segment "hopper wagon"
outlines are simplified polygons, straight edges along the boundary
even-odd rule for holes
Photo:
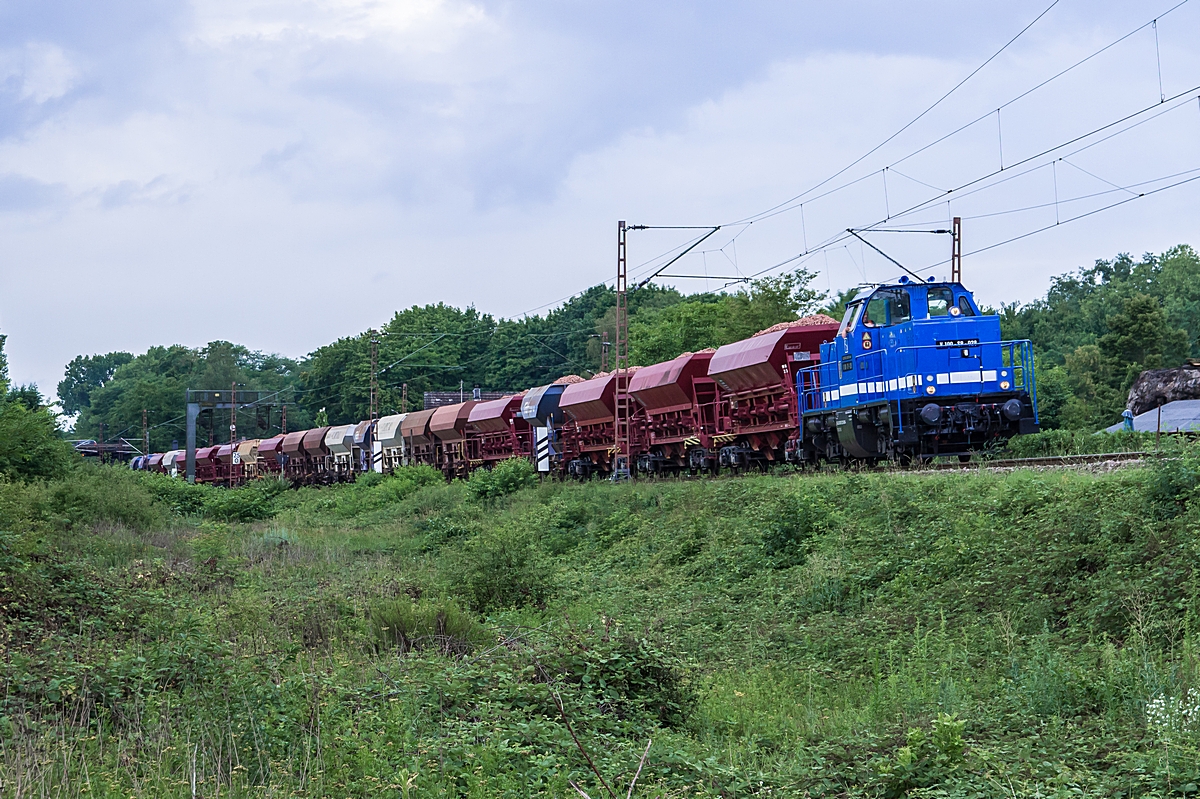
[[[808,319],[766,330],[749,338],[718,348],[710,360],[708,373],[720,390],[716,431],[712,438],[712,448],[698,455],[696,460],[734,470],[752,466],[762,467],[785,460],[789,442],[798,440],[798,409],[795,376],[797,372],[818,362],[822,344],[834,338],[839,326],[827,317],[816,317],[810,325]]]
[[[498,462],[511,458],[530,458],[533,451],[532,426],[521,414],[521,410],[525,392],[494,400],[481,402],[471,409],[468,424],[471,433],[469,440],[470,451],[468,455],[473,467],[483,466],[489,468]]]
[[[641,368],[630,378],[629,393],[644,411],[640,439],[643,445],[636,458],[637,471],[648,474],[677,474],[686,469],[694,471],[713,467],[712,459],[707,457],[717,422],[718,390],[716,383],[707,373],[714,350],[695,353],[685,353],[670,361]]]
[[[468,434],[467,427],[471,411],[478,403],[475,399],[457,404],[442,406],[435,409],[429,420],[429,431],[435,442],[434,466],[442,471],[448,479],[468,477],[471,468],[466,442]]]

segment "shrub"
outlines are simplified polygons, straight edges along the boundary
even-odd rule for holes
[[[582,687],[593,695],[602,712],[610,712],[621,718],[648,716],[665,727],[680,728],[687,723],[698,703],[687,669],[682,661],[646,638],[627,634],[609,635],[606,630],[603,636],[589,640],[575,637],[562,650],[542,657],[542,661],[558,669],[561,677]]]
[[[527,488],[537,487],[538,481],[534,465],[527,459],[513,458],[503,461],[490,469],[479,469],[472,473],[467,486],[469,496],[477,501],[489,502]]]
[[[549,565],[544,555],[535,545],[532,533],[511,524],[495,530],[484,533],[468,541],[459,554],[453,569],[456,579],[456,591],[479,613],[540,604],[552,593]]]
[[[203,484],[192,484],[183,479],[173,477],[163,474],[141,471],[138,475],[146,489],[157,500],[174,513],[181,516],[199,515],[203,510],[211,494],[219,489]]]
[[[84,526],[102,522],[120,524],[135,530],[146,531],[164,525],[167,520],[162,508],[155,501],[155,497],[135,474],[121,467],[78,464],[65,478],[49,484],[47,513],[66,522],[67,526]]]
[[[380,647],[398,648],[402,654],[415,650],[431,649],[446,654],[464,655],[486,640],[486,632],[472,617],[453,603],[402,598],[374,607],[370,612],[371,626]]]
[[[70,446],[59,438],[54,419],[46,409],[31,410],[20,402],[4,402],[0,399],[0,475],[20,479],[57,477],[63,475],[74,457]]]
[[[276,510],[272,500],[289,487],[287,481],[279,479],[263,479],[232,489],[219,489],[204,496],[202,512],[206,518],[224,521],[252,521],[270,518],[275,515]]]
[[[907,736],[906,745],[898,749],[893,760],[880,764],[879,769],[883,784],[883,795],[889,799],[899,799],[910,795],[910,791],[932,787],[951,778],[961,770],[964,757],[965,743],[962,736],[965,722],[940,712],[932,725],[932,734],[928,735],[921,729],[910,729]]]
[[[777,568],[787,568],[803,563],[807,558],[813,538],[836,530],[839,523],[836,509],[822,497],[814,494],[793,494],[781,498],[765,506],[757,516],[761,526],[764,552]]]

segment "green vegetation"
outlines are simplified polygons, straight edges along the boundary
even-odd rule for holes
[[[1160,255],[1146,254],[1138,262],[1126,255],[1054,279],[1045,299],[1023,306],[1006,307],[1001,317],[1005,338],[1031,338],[1038,358],[1038,392],[1043,426],[1095,430],[1118,422],[1131,385],[1141,370],[1180,366],[1188,357],[1200,357],[1200,258],[1190,246],[1180,245]]]
[[[1200,786],[1197,534],[1200,530],[1200,450],[1185,448],[1152,466],[1099,474],[1063,471],[812,474],[626,484],[531,484],[513,465],[496,467],[487,490],[419,467],[341,487],[285,490],[271,483],[223,492],[96,466],[76,469],[65,480],[0,481],[0,793],[16,796],[193,796],[253,796],[574,796],[571,781],[594,797],[625,792],[651,740],[634,796],[1189,796]]]
[[[123,436],[140,440],[144,409],[150,429],[151,452],[164,452],[184,438],[185,390],[190,389],[228,390],[234,381],[254,390],[284,392],[280,401],[286,400],[299,381],[299,366],[289,359],[250,350],[228,342],[216,341],[199,350],[181,346],[155,347],[136,357],[120,352],[74,359],[67,367],[65,379],[58,385],[58,395],[65,414],[79,413],[74,425],[74,437],[98,439],[103,423],[106,441]],[[243,412],[239,420],[239,431],[248,436],[269,436],[279,432],[279,408],[270,419],[261,411],[256,415]],[[205,442],[214,434],[223,441],[228,439],[228,418],[217,418],[211,411],[200,415],[197,426],[198,441]],[[312,426],[313,415],[293,403],[288,410],[289,430]]]
[[[8,379],[7,358],[4,351],[6,336],[0,335],[0,480],[37,477],[44,478],[60,476],[75,462],[72,451],[60,438],[56,419],[45,406],[35,385],[11,387]]]

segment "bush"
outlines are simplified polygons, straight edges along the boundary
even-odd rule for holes
[[[550,570],[543,553],[536,547],[532,533],[514,525],[509,525],[484,533],[466,543],[454,564],[456,590],[477,612],[487,612],[540,604],[552,593]]]
[[[201,512],[207,518],[223,521],[253,521],[271,518],[277,512],[272,500],[289,487],[288,481],[280,479],[263,479],[232,489],[218,489],[205,496]]]
[[[489,502],[527,488],[536,487],[538,483],[536,469],[528,459],[513,458],[503,461],[490,469],[479,469],[472,473],[467,486],[469,496],[477,501]]]
[[[54,419],[46,409],[31,410],[20,402],[0,402],[0,475],[21,479],[58,477],[65,473],[74,455],[70,446],[59,438]]]
[[[166,524],[167,518],[162,508],[136,474],[120,466],[98,466],[90,464],[78,464],[65,478],[49,484],[46,513],[51,517],[65,521],[68,527],[93,525],[99,522],[118,524],[140,531],[147,531]]]
[[[761,526],[764,552],[777,568],[787,568],[804,563],[810,550],[812,538],[834,531],[840,525],[836,509],[822,497],[814,494],[787,495],[765,507],[763,512],[757,515]]]
[[[541,657],[543,662],[559,671],[559,676],[569,682],[578,684],[593,695],[601,711],[610,712],[621,718],[647,716],[665,727],[680,728],[688,722],[698,703],[698,698],[692,687],[688,671],[683,662],[646,638],[627,634],[609,635],[607,629],[602,637],[590,640],[573,637],[564,649]]]
[[[206,484],[192,484],[183,479],[152,472],[139,472],[138,476],[152,496],[175,514],[182,516],[200,515],[209,499],[210,495],[219,490]]]
[[[415,650],[431,649],[446,654],[465,655],[487,640],[486,631],[469,615],[453,603],[403,598],[377,606],[370,611],[370,621],[379,647],[398,648],[402,654]]]

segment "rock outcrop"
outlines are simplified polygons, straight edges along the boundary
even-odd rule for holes
[[[1130,389],[1127,406],[1135,415],[1143,413],[1160,405],[1179,400],[1187,400],[1200,399],[1200,363],[1191,362],[1187,365],[1176,369],[1148,370],[1140,374]]]

